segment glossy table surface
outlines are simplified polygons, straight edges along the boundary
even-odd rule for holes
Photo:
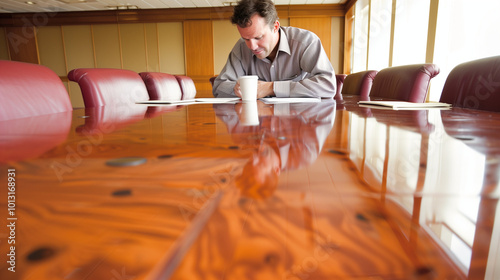
[[[496,222],[500,160],[500,114],[462,109],[403,111],[364,108],[357,105],[358,98],[345,96],[343,101],[324,100],[319,103],[267,104],[259,101],[255,104],[196,104],[180,106],[149,106],[140,104],[92,109],[76,109],[72,112],[0,122],[0,183],[0,217],[3,223],[0,233],[0,279],[347,279],[500,279],[500,221]]]

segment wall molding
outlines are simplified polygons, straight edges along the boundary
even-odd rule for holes
[[[75,25],[102,24],[139,23],[162,22],[176,22],[190,20],[226,20],[230,18],[233,11],[233,7],[213,7],[211,8],[180,8],[158,9],[122,10],[94,11],[78,12],[55,12],[33,13],[4,13],[0,14],[0,27],[21,27],[44,26]],[[344,17],[346,10],[346,5],[332,4],[316,4],[312,5],[276,5],[279,18],[308,17]]]

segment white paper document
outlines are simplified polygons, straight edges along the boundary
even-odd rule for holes
[[[358,104],[362,107],[366,107],[383,109],[402,110],[413,110],[434,109],[450,109],[451,105],[446,103],[436,102],[416,103],[412,102],[400,101],[359,101]]]
[[[267,104],[286,103],[301,103],[308,102],[306,103],[315,102],[321,102],[321,98],[282,98],[273,97],[269,98],[260,98],[261,101]]]
[[[196,99],[178,100],[171,100],[173,101],[165,100],[154,100],[138,101],[135,103],[140,104],[170,104],[168,105],[176,104],[183,105],[199,103],[208,103],[212,104],[238,102],[236,101],[242,100],[239,98],[194,98]]]
[[[236,102],[241,100],[241,98],[237,97],[235,98],[196,98],[195,100],[196,102],[211,103],[213,104],[220,103]]]

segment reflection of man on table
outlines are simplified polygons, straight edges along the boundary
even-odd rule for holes
[[[214,82],[213,93],[215,97],[228,97],[241,96],[239,84],[237,82],[238,77],[245,75],[257,75],[259,79],[257,98],[269,96],[284,97],[317,97],[330,98],[334,97],[336,90],[335,72],[322,46],[320,39],[313,32],[293,27],[281,27],[278,18],[275,6],[271,0],[241,0],[234,9],[234,13],[231,19],[232,23],[237,25],[241,38],[233,48],[223,69]]]
[[[214,105],[217,116],[224,121],[234,141],[244,149],[251,149],[253,153],[250,159],[243,169],[241,175],[236,178],[236,183],[241,190],[243,195],[254,198],[265,198],[271,196],[277,186],[279,174],[283,170],[298,169],[308,165],[315,161],[333,125],[336,103],[332,101],[326,101],[315,103],[301,103],[266,105],[258,100],[259,124],[249,126],[242,122],[241,117],[245,112],[243,112],[243,104],[218,104]]]

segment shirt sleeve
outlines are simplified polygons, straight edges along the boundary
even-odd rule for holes
[[[305,74],[299,80],[285,81],[274,81],[274,91],[277,97],[312,97],[333,98],[336,93],[336,83],[335,72],[323,48],[319,39],[316,35],[311,34],[311,40],[303,40],[309,43],[301,54],[293,53],[291,55],[299,55],[298,60],[300,64],[300,67]]]

